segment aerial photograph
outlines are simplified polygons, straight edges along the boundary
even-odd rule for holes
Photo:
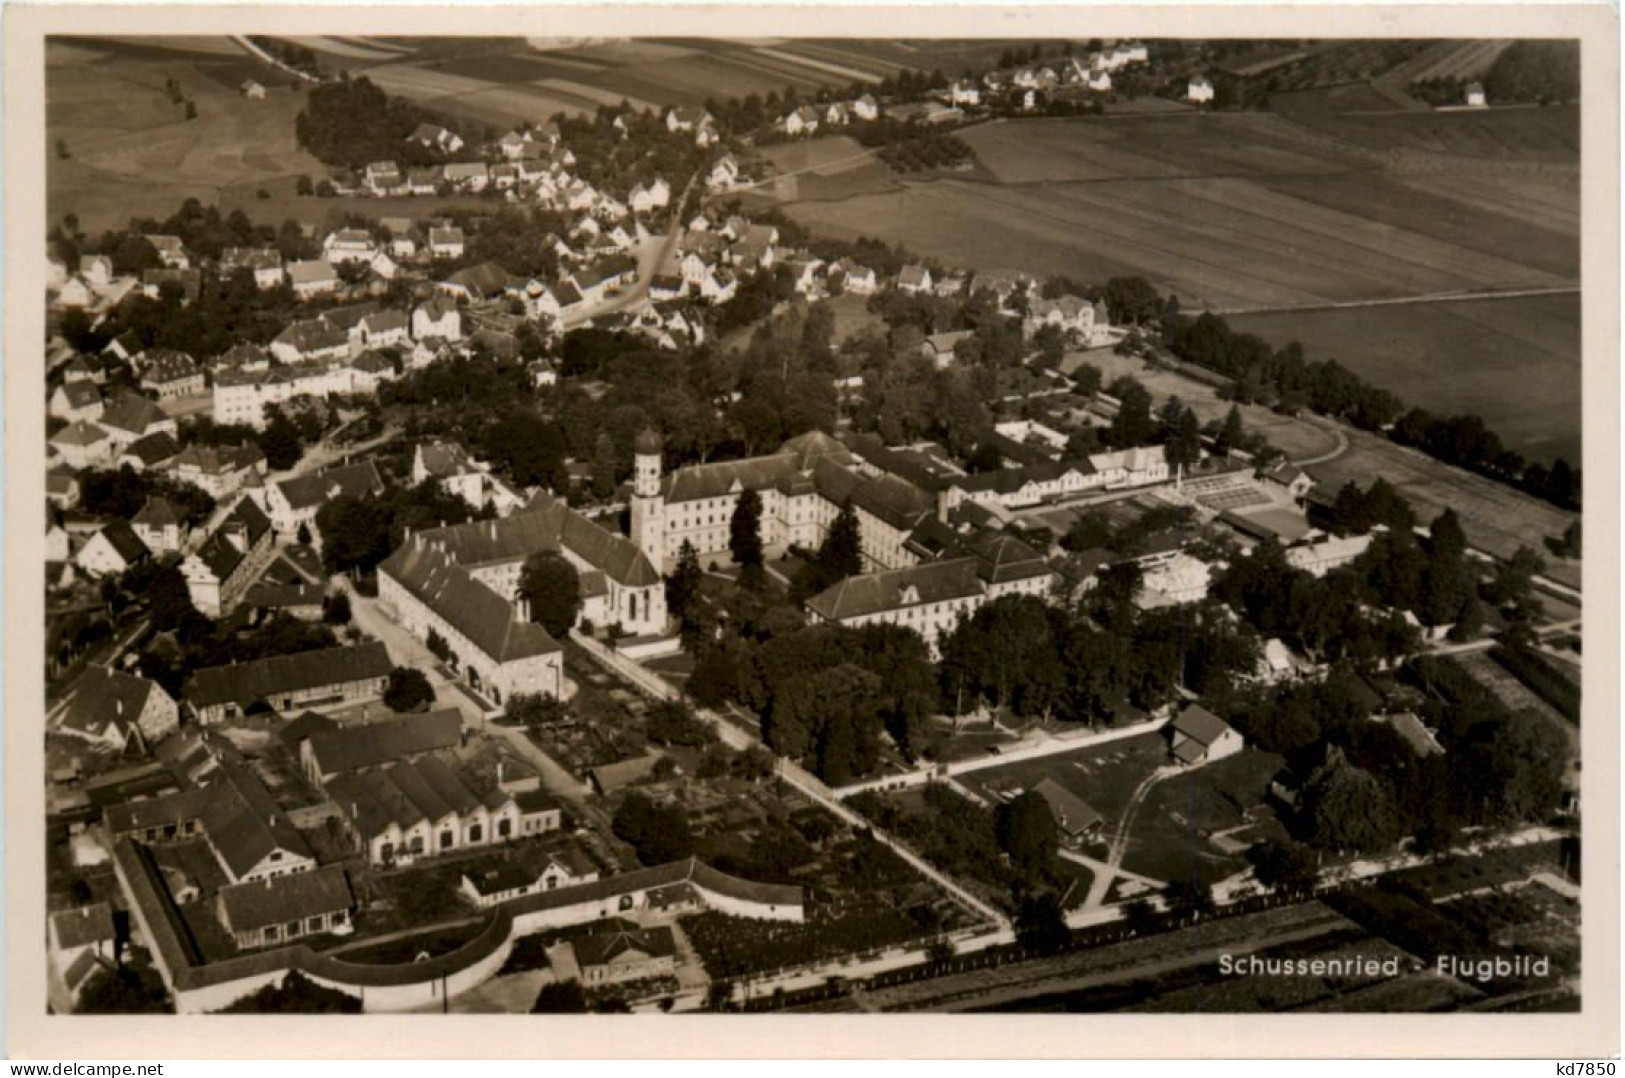
[[[44,558],[43,699],[45,865],[44,981],[49,1014],[822,1014],[1127,1013],[1581,1012],[1581,95],[1578,39],[215,36],[55,36],[44,38],[45,235],[44,402]]]

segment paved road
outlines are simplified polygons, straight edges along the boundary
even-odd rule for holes
[[[652,238],[643,244],[638,257],[638,279],[632,284],[598,305],[561,321],[563,329],[570,329],[597,318],[636,307],[646,299],[652,278],[657,275],[668,260],[683,230],[681,211],[698,177],[698,172],[689,181],[682,193],[672,201],[673,220],[665,236],[656,243]]]

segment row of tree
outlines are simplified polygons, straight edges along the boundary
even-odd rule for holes
[[[1164,341],[1178,358],[1232,378],[1235,398],[1244,403],[1265,403],[1290,412],[1305,407],[1367,430],[1387,432],[1395,442],[1415,447],[1445,462],[1503,481],[1564,508],[1580,508],[1580,473],[1561,458],[1548,467],[1506,448],[1481,417],[1470,415],[1439,417],[1421,409],[1409,408],[1392,392],[1373,386],[1333,360],[1310,362],[1295,341],[1276,350],[1256,335],[1234,332],[1221,316],[1205,313],[1193,319],[1176,315],[1164,321]]]

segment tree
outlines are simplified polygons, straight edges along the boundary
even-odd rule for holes
[[[640,861],[647,867],[688,858],[693,853],[693,841],[686,812],[676,803],[658,804],[639,791],[630,792],[612,818],[612,829],[616,835],[632,845]]]
[[[349,623],[352,616],[351,605],[347,594],[343,592],[338,592],[323,599],[323,621],[330,625],[341,625]]]
[[[314,186],[310,176],[306,174],[301,174],[296,181],[296,195],[303,197],[309,197],[314,195]]]
[[[303,448],[298,427],[279,409],[274,409],[264,430],[259,437],[259,447],[266,458],[267,465],[274,471],[288,470],[297,464],[303,454]]]
[[[1165,448],[1166,457],[1171,470],[1189,470],[1201,461],[1201,437],[1199,424],[1195,412],[1188,408],[1183,408],[1168,436]]]
[[[1291,893],[1306,889],[1314,883],[1317,877],[1316,859],[1312,850],[1300,843],[1287,839],[1280,842],[1268,840],[1256,844],[1248,850],[1247,856],[1258,882],[1266,887]]]
[[[560,982],[554,981],[544,985],[539,991],[530,1012],[534,1014],[585,1014],[588,1010],[585,994],[579,982],[574,980]]]
[[[1156,428],[1151,412],[1152,396],[1141,384],[1131,378],[1121,378],[1110,387],[1113,395],[1119,398],[1120,405],[1107,430],[1107,439],[1112,446],[1119,448],[1129,448],[1145,444],[1151,440]]]
[[[1065,948],[1071,941],[1071,931],[1067,926],[1059,898],[1051,891],[1047,890],[1023,897],[1018,906],[1014,924],[1017,942],[1026,949],[1045,954],[1053,954]]]
[[[1348,762],[1342,750],[1334,746],[1328,750],[1327,760],[1304,786],[1301,810],[1308,823],[1311,840],[1318,847],[1337,851],[1376,852],[1388,849],[1400,838],[1400,821],[1389,789],[1372,774]]]
[[[1214,453],[1225,454],[1244,445],[1245,439],[1245,432],[1241,415],[1238,406],[1232,404],[1214,438]]]
[[[863,570],[860,525],[854,508],[849,499],[842,504],[816,556],[822,585],[827,586],[849,577],[861,574]]]
[[[426,676],[418,669],[407,667],[395,667],[389,674],[382,700],[391,710],[400,713],[418,710],[435,701],[435,694]]]
[[[541,624],[553,637],[563,638],[575,623],[582,606],[579,574],[573,565],[558,551],[545,550],[529,556],[521,569],[518,594],[528,604],[531,621]]]
[[[730,553],[737,564],[747,570],[761,570],[764,562],[763,544],[760,531],[762,508],[760,493],[748,488],[740,494],[730,520],[729,545]]]
[[[1058,842],[1057,825],[1048,803],[1043,796],[1034,790],[1029,790],[1012,800],[1000,806],[996,814],[996,833],[1001,847],[1026,880],[1039,880],[1045,875],[1055,855]]]
[[[691,607],[699,596],[702,573],[696,549],[686,537],[680,547],[677,563],[673,571],[666,579],[665,588],[668,612],[684,624],[688,623]]]

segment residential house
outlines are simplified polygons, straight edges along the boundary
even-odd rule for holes
[[[881,108],[873,95],[865,94],[854,101],[851,106],[852,112],[858,120],[867,121],[873,121],[879,119],[881,112]]]
[[[464,147],[464,140],[457,134],[442,126],[430,123],[420,123],[405,140],[426,148],[431,148],[444,153],[456,153]]]
[[[454,342],[461,340],[463,335],[460,310],[455,301],[448,297],[434,297],[419,305],[413,312],[412,325],[412,334],[415,339]]]
[[[324,241],[323,252],[326,261],[335,265],[370,263],[377,253],[378,249],[373,237],[365,228],[342,228],[328,235]]]
[[[324,258],[315,260],[294,262],[287,266],[288,280],[296,296],[303,301],[334,294],[341,288],[341,282],[331,263]]]
[[[75,1003],[97,971],[115,971],[118,966],[118,938],[111,903],[102,901],[86,906],[52,912],[48,920],[48,952],[51,971]]]
[[[334,465],[320,471],[279,481],[268,486],[265,491],[265,508],[277,533],[285,537],[295,537],[301,525],[306,525],[318,544],[321,538],[314,520],[321,505],[341,496],[358,497],[380,494],[384,488],[384,483],[374,463],[369,459],[355,463]]]
[[[206,391],[204,371],[190,356],[178,351],[164,349],[145,352],[140,381],[141,388],[156,393],[160,401],[201,395]]]
[[[240,497],[231,511],[197,549],[182,559],[181,568],[193,606],[207,616],[218,618],[230,613],[248,590],[276,557],[275,536],[269,520],[252,498]]]
[[[255,445],[214,447],[194,443],[184,449],[171,460],[170,472],[178,481],[196,486],[218,501],[222,501],[243,487],[250,477],[263,475],[267,466],[263,454]]]
[[[175,269],[187,269],[191,267],[191,259],[180,237],[165,235],[147,235],[143,238],[153,247],[165,267]]]
[[[103,414],[104,404],[99,387],[91,380],[64,381],[52,394],[48,404],[48,416],[74,422],[94,421]]]
[[[1184,707],[1169,728],[1170,753],[1178,763],[1188,766],[1200,766],[1235,754],[1245,746],[1242,735],[1200,704],[1193,703]]]
[[[1197,105],[1212,104],[1215,93],[1213,82],[1205,76],[1197,76],[1190,79],[1187,86],[1186,100]]]
[[[153,554],[178,553],[183,547],[186,532],[183,516],[166,497],[149,497],[131,521],[132,527],[139,539]]]
[[[89,664],[70,686],[62,701],[50,714],[48,728],[60,735],[76,738],[104,751],[122,753],[130,749],[146,751],[175,731],[179,724],[179,705],[156,682],[96,664]]]
[[[240,883],[220,888],[215,897],[215,914],[240,951],[252,951],[314,936],[350,932],[356,903],[344,866],[335,864],[289,875]]]
[[[118,454],[117,446],[106,430],[97,424],[83,421],[76,421],[51,436],[48,442],[51,451],[62,459],[65,464],[76,470],[107,464]]]
[[[898,276],[897,286],[900,290],[911,294],[928,293],[932,290],[933,279],[929,269],[919,265],[910,265],[903,267]]]
[[[122,574],[132,566],[148,557],[149,551],[127,520],[117,519],[106,524],[91,536],[72,559],[74,564],[88,576],[97,577]]]
[[[410,321],[404,312],[392,309],[367,315],[358,324],[352,335],[352,343],[364,349],[375,349],[410,345]]]
[[[465,237],[462,229],[453,226],[431,228],[429,235],[429,249],[432,258],[453,260],[463,258],[465,250]]]
[[[240,270],[252,272],[257,289],[266,290],[277,287],[284,282],[283,258],[276,247],[257,248],[229,247],[223,250],[219,263],[221,275],[228,278]]]

